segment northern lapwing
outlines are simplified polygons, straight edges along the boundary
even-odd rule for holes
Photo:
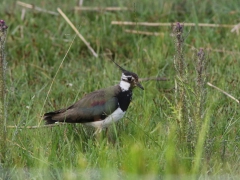
[[[45,113],[43,118],[46,122],[46,124],[51,124],[59,122],[72,123],[80,123],[94,127],[101,131],[102,129],[106,128],[111,124],[118,121],[123,117],[127,110],[132,99],[132,90],[137,86],[143,90],[144,89],[138,80],[138,75],[132,72],[126,70],[113,61],[120,69],[122,72],[120,83],[114,86],[92,92],[86,95],[81,99],[74,104],[66,108],[47,113]]]

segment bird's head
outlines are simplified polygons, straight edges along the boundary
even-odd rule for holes
[[[138,75],[135,73],[128,71],[124,69],[116,63],[113,61],[119,68],[122,72],[121,80],[120,82],[120,86],[124,91],[131,90],[137,86],[143,90],[144,90],[143,86],[139,83],[138,79]]]
[[[143,86],[139,83],[137,74],[134,73],[129,71],[126,71],[122,72],[122,74],[120,83],[120,87],[125,90],[133,89],[133,88],[137,86],[143,90],[144,90]]]

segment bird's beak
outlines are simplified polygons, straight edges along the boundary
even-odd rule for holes
[[[136,85],[143,90],[144,90],[143,86],[138,82],[137,81]]]

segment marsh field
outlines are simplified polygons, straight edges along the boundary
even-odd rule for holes
[[[8,26],[4,52],[7,65],[5,72],[6,92],[6,124],[7,132],[1,147],[2,160],[0,166],[1,179],[113,179],[240,179],[240,110],[239,106],[240,88],[239,84],[240,74],[240,39],[238,23],[240,23],[240,0],[193,0],[143,1],[110,0],[84,1],[81,6],[78,1],[68,1],[26,0],[22,2],[9,0],[0,0],[0,19],[4,20]],[[121,72],[112,62],[112,58],[122,67],[138,74],[139,78],[153,78],[141,82],[145,90],[134,89],[133,100],[124,117],[116,124],[109,127],[107,135],[104,131],[93,136],[95,130],[79,124],[62,124],[50,127],[45,127],[41,117],[44,113],[71,105],[87,93],[119,83]],[[64,13],[87,42],[88,47],[79,37],[63,16]],[[132,22],[131,25],[118,24],[123,21]],[[88,46],[94,50],[96,54],[91,51]],[[119,7],[114,9],[108,7]]]

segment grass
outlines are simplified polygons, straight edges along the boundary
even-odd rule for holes
[[[173,179],[179,177],[184,179],[205,178],[236,178],[240,176],[239,141],[240,132],[239,105],[224,95],[209,87],[204,87],[208,90],[205,103],[205,114],[199,134],[196,136],[197,142],[194,155],[189,156],[188,143],[181,143],[178,132],[178,110],[175,103],[173,87],[176,73],[173,62],[176,53],[174,41],[171,35],[171,27],[130,27],[138,30],[160,32],[165,33],[159,37],[136,35],[124,33],[124,27],[111,25],[111,21],[116,20],[146,22],[182,22],[235,24],[239,22],[239,4],[237,0],[228,3],[223,0],[182,1],[172,0],[166,2],[162,1],[144,1],[131,3],[127,1],[84,1],[84,6],[120,6],[135,7],[134,11],[120,12],[87,12],[75,13],[71,10],[77,2],[71,1],[61,1],[49,2],[44,0],[24,1],[49,10],[55,11],[59,6],[100,56],[96,60],[77,36],[55,79],[45,106],[43,105],[51,83],[66,53],[75,34],[62,17],[27,10],[24,20],[21,20],[21,7],[8,0],[3,0],[0,10],[0,17],[9,25],[6,46],[6,59],[8,63],[7,76],[7,91],[8,107],[7,125],[16,125],[15,129],[8,129],[6,146],[7,150],[5,162],[0,165],[2,176],[9,179],[114,179],[118,178],[129,179]],[[108,138],[104,137],[104,133],[95,138],[91,136],[93,130],[85,128],[81,125],[68,125],[51,128],[27,129],[18,127],[37,125],[41,117],[41,110],[47,112],[67,106],[79,99],[86,93],[115,84],[119,81],[121,73],[109,59],[107,55],[108,48],[117,55],[115,61],[127,69],[137,73],[140,77],[163,76],[170,78],[168,82],[160,82],[150,81],[142,83],[146,91],[135,89],[133,100],[125,117],[116,125],[111,127]],[[193,55],[201,48],[223,49],[236,52],[230,53],[205,52],[208,58],[208,81],[238,98],[240,95],[238,86],[240,77],[239,71],[240,63],[238,58],[240,37],[233,33],[227,28],[207,28],[197,27],[193,28],[185,27],[184,32],[188,35],[184,42],[199,49],[192,52],[191,47],[185,46],[184,54],[188,69],[188,79],[192,84],[195,80],[195,63]],[[194,96],[190,96],[189,103],[195,102]]]

